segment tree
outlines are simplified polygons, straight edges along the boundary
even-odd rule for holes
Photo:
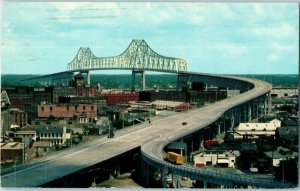
[[[279,167],[275,167],[274,169],[275,177],[278,181],[282,181],[291,183],[298,184],[298,157],[296,157],[292,159],[282,160],[280,162]]]

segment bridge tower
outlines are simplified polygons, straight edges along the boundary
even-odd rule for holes
[[[143,70],[132,70],[132,76],[131,81],[132,79],[131,84],[131,90],[134,91],[135,91],[135,75],[138,73],[142,74],[141,75],[142,86],[142,90],[143,92],[146,88],[145,73],[145,71]]]

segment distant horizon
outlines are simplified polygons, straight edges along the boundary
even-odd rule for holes
[[[294,74],[290,73],[290,74],[261,74],[258,73],[254,74],[233,74],[235,73],[229,74],[213,73],[208,73],[211,74],[228,75],[300,75],[296,73]],[[10,73],[6,74],[7,73],[1,73],[1,75],[49,75],[58,73],[60,72],[55,72],[57,73],[40,74],[14,74]],[[160,73],[156,74],[150,73],[150,74],[146,71],[145,75],[176,75],[176,73]],[[97,73],[99,74],[92,74],[91,72],[91,75],[132,75],[128,73],[128,74],[121,73],[119,74],[103,74]],[[206,73],[204,72],[197,72],[200,73]],[[65,72],[67,72],[66,70]],[[193,72],[192,70],[191,72]]]
[[[221,75],[300,75],[298,74],[291,74],[293,73],[289,74],[260,74],[256,73],[258,74],[220,74]],[[1,75],[51,75],[49,74],[9,74],[1,73]],[[144,75],[176,75],[176,73],[168,73],[152,74],[147,74],[147,73]],[[93,75],[132,75],[130,74],[90,74]],[[210,73],[213,74],[218,74],[220,73]],[[203,72],[198,72],[201,73]]]

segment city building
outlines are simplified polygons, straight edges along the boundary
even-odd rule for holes
[[[14,163],[21,163],[23,160],[24,145],[23,143],[15,142],[10,142],[6,143],[1,143],[0,152],[1,150],[1,165],[11,165]]]
[[[188,101],[187,99],[186,92],[178,91],[169,91],[161,90],[158,90],[154,91],[143,91],[139,92],[139,100],[142,101],[146,101],[153,102],[157,100],[171,101],[184,102]]]
[[[83,96],[81,97],[90,96],[95,96],[96,94],[96,87],[94,86],[89,85],[91,84],[85,85],[84,82],[83,75],[80,73],[74,76],[74,81],[75,93],[76,91],[75,95],[78,96]]]
[[[281,98],[294,97],[298,97],[298,88],[288,87],[273,87],[271,91],[271,97],[274,98]]]
[[[139,93],[133,92],[103,92],[99,94],[102,95],[100,96],[106,97],[108,106],[109,105],[114,105],[124,103],[128,103],[130,101],[139,101]]]
[[[32,147],[34,148],[35,156],[36,158],[44,155],[49,151],[50,146],[50,142],[48,141],[37,141],[33,143]]]
[[[157,100],[172,101],[194,103],[199,105],[203,105],[206,102],[213,102],[221,100],[227,98],[227,90],[225,90],[218,88],[208,88],[204,91],[195,91],[191,90],[187,91],[169,91],[165,90],[147,91],[143,91],[139,92],[139,100],[142,101],[147,101],[152,102]]]
[[[153,102],[151,102],[152,107],[159,110],[164,110],[181,111],[185,111],[193,108],[192,107],[190,104],[189,104],[185,102],[169,101],[157,100]]]
[[[59,101],[59,97],[64,96],[74,96],[76,95],[75,91],[76,91],[74,87],[62,87],[58,86],[60,87],[54,87],[53,90],[53,98],[52,102],[47,102],[50,103],[58,103]]]
[[[96,104],[97,106],[97,113],[100,114],[103,112],[103,107],[106,107],[107,105],[107,98],[103,96],[93,96],[95,97],[87,96],[84,97],[80,96],[62,96],[64,97],[59,97],[59,103],[68,104],[73,104],[71,105],[78,104]]]
[[[254,135],[258,136],[263,135],[275,135],[275,132],[278,127],[281,127],[281,121],[277,119],[275,119],[267,123],[240,123],[235,132],[236,133],[242,136],[245,135]]]
[[[24,137],[27,137],[31,139],[32,140],[36,141],[37,139],[37,134],[35,129],[29,126],[25,126],[27,127],[21,129],[14,132],[14,137],[17,138],[21,138],[22,140],[26,138]]]
[[[207,165],[214,166],[230,167],[234,167],[235,165],[236,159],[240,154],[240,152],[238,151],[234,151],[214,150],[207,150],[205,151],[201,151],[193,156],[193,158],[194,166],[199,168]]]
[[[20,86],[18,86],[14,88],[5,88],[6,91],[10,101],[12,109],[13,108],[17,108],[22,110],[26,109],[24,107],[25,104],[30,104],[34,102],[34,88],[32,87]]]
[[[1,110],[1,138],[3,139],[4,136],[8,136],[9,132],[15,130],[19,129],[22,127],[26,126],[28,123],[28,118],[27,113],[19,109],[13,108],[8,108],[10,109]]]
[[[72,131],[64,126],[65,127],[60,127],[49,126],[45,127],[36,127],[37,136],[39,137],[40,141],[48,141],[50,147],[61,145],[66,143],[67,140],[71,140],[72,136]]]
[[[97,105],[95,104],[77,104],[73,105],[65,104],[43,104],[38,106],[38,117],[43,118],[77,118],[84,119],[84,121],[92,122],[97,116]]]

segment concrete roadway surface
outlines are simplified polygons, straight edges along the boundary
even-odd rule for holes
[[[130,128],[125,128],[125,130],[120,130],[116,132],[115,137],[110,139],[105,136],[87,143],[78,145],[70,149],[64,150],[50,156],[39,159],[31,163],[27,168],[1,176],[1,187],[37,187],[43,184],[77,171],[106,160],[132,149],[138,147],[152,139],[154,139],[161,135],[162,131],[164,134],[170,130],[163,130],[163,126],[170,123],[167,116],[164,118],[156,117],[156,119],[151,119],[151,125],[147,121]],[[169,112],[165,115],[177,116],[181,113]]]

